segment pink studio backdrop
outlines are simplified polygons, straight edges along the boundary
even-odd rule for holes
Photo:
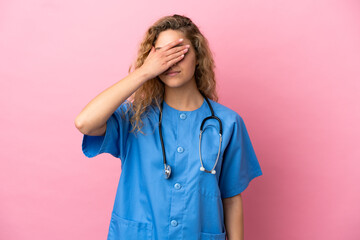
[[[106,239],[109,223],[121,169],[121,161],[105,153],[93,159],[86,158],[81,151],[82,134],[75,128],[74,119],[86,104],[103,90],[127,75],[128,67],[135,57],[138,45],[147,28],[161,16],[177,13],[187,15],[197,24],[208,39],[215,58],[220,102],[238,112],[244,118],[264,175],[253,180],[243,194],[245,226],[245,239],[295,240],[302,239],[353,240],[360,239],[359,137],[360,45],[360,3],[355,0],[323,0],[271,1],[267,0],[237,1],[132,1],[79,1],[5,0],[0,2],[0,74],[1,84],[0,105],[1,113],[0,160],[0,240],[39,239]]]

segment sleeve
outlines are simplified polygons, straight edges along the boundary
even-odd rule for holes
[[[235,123],[234,123],[232,135],[228,144],[224,152],[222,165],[219,183],[221,194],[221,198],[226,198],[234,196],[239,194],[245,190],[249,184],[251,180],[258,176],[262,175],[262,171],[256,156],[251,142],[244,122],[242,118],[237,113]]]
[[[106,131],[104,136],[92,136],[84,134],[82,144],[82,151],[86,157],[91,158],[96,156],[102,153],[108,153],[117,158],[119,158],[124,161],[126,157],[126,142],[128,137],[128,133],[130,129],[130,119],[129,112],[125,113],[128,107],[132,103],[127,100],[121,104],[109,118],[106,123],[107,124]]]

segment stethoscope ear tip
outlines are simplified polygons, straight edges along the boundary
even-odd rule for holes
[[[200,168],[200,171],[205,171],[205,169],[202,165]],[[211,174],[216,174],[216,170],[211,170]]]

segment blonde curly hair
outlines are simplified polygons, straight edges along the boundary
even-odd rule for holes
[[[188,17],[175,14],[174,15],[162,17],[149,27],[141,43],[140,44],[136,61],[129,67],[129,73],[142,66],[156,40],[161,32],[169,29],[181,31],[184,35],[191,43],[195,50],[196,57],[198,64],[195,69],[195,76],[197,87],[206,97],[214,101],[218,102],[218,96],[216,90],[216,84],[214,71],[215,65],[208,41],[202,34],[196,25]],[[140,130],[143,126],[143,122],[141,119],[150,107],[158,107],[160,110],[160,105],[163,99],[165,89],[164,84],[158,76],[147,81],[132,94],[128,99],[127,104],[132,107],[128,107],[126,112],[130,110],[132,111],[130,121],[133,128],[131,132],[137,131],[145,134]]]

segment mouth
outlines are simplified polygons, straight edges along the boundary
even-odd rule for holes
[[[166,72],[165,75],[170,76],[174,76],[178,74],[179,73],[181,72],[179,71],[169,71],[171,72]]]

